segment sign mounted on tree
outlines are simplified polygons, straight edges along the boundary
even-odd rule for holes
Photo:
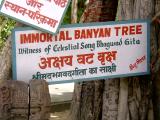
[[[1,7],[0,12],[5,15],[12,18],[25,23],[34,27],[48,32],[52,34],[56,33],[58,28],[61,23],[66,10],[69,4],[70,0],[4,0],[1,5]]]
[[[60,83],[76,81],[82,81],[102,79],[119,77],[132,76],[140,75],[149,74],[149,57],[150,59],[149,50],[150,52],[149,43],[149,22],[141,20],[139,21],[133,21],[111,22],[98,23],[84,24],[79,24],[64,26],[61,28],[58,34],[54,36],[50,34],[38,31],[31,28],[18,28],[14,30],[13,35],[14,40],[13,45],[13,75],[14,79],[19,80],[40,79],[46,79],[50,83]]]

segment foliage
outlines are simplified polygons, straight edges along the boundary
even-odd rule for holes
[[[78,21],[80,21],[80,19],[83,13],[85,8],[85,4],[86,0],[78,0],[78,14],[77,12]]]
[[[62,25],[63,23],[63,25],[67,24],[71,24],[71,9],[72,1],[71,1],[69,6],[68,7],[66,14],[64,17]],[[77,14],[78,20],[79,22],[80,18],[82,15],[84,11],[85,7],[85,1],[87,0],[78,0],[78,13]]]
[[[71,3],[70,3],[66,12],[66,16],[65,14],[62,24],[63,25],[72,23],[71,22]]]
[[[0,16],[0,24],[1,22],[0,29],[0,51],[2,47],[3,47],[4,43],[7,38],[11,33],[11,31],[14,27],[15,25],[15,21],[6,17],[2,16]]]

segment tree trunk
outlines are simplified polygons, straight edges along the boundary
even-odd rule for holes
[[[102,107],[103,97],[104,81],[94,81],[92,82],[86,82],[78,83],[75,85],[75,89],[73,98],[73,102],[71,108],[71,119],[74,120],[101,120],[102,118]],[[86,22],[111,21],[115,20],[116,12],[117,4],[118,4],[117,0],[90,0],[83,15],[82,14],[81,22]],[[115,85],[118,81],[115,80]],[[116,94],[117,90],[115,93]]]
[[[0,82],[4,81],[5,80],[9,80],[11,77],[11,39],[10,41],[11,37],[7,38],[10,39],[6,41],[5,45],[2,50],[0,54]]]
[[[72,0],[72,4],[71,15],[71,23],[77,23],[77,13],[78,7],[77,9],[78,5],[78,0]]]
[[[12,69],[11,71],[12,65],[12,57],[11,59],[12,53],[12,48],[11,50],[12,45],[11,44],[12,40],[10,39],[12,39],[10,35],[8,38],[9,39],[7,39],[5,44],[1,52],[0,53],[0,82],[2,82],[2,81],[11,79],[11,77]],[[17,23],[16,26],[19,27],[24,25],[20,23]]]
[[[133,120],[146,120],[148,117],[148,113],[151,101],[151,87],[150,82],[151,84],[150,77],[148,76],[145,76],[141,77],[131,77],[126,80],[121,79],[119,84],[123,84],[123,87],[120,87],[119,103],[118,118],[119,120],[123,120],[127,119],[127,114],[129,114],[129,118],[128,119]],[[150,19],[153,17],[154,13],[154,1],[152,0],[120,0],[119,3],[119,7],[117,15],[118,20],[141,19]],[[125,104],[124,101],[124,96],[125,98]],[[124,90],[123,91],[124,88],[128,88]],[[128,94],[125,92],[128,91]]]
[[[153,114],[151,96],[151,77],[153,78],[153,76],[148,76],[121,78],[120,78],[103,81],[83,82],[75,85],[75,89],[71,109],[71,114],[72,120],[130,120],[153,120]],[[156,11],[154,11],[154,7],[156,3],[152,0],[119,0],[118,10],[117,15],[118,20],[141,19],[151,19]],[[114,20],[113,15],[106,14],[106,16],[102,16],[103,12],[107,12],[115,14],[116,2],[115,0],[99,0],[97,1],[93,0],[89,2],[89,3],[83,15],[83,21],[86,22]],[[157,59],[159,54],[152,52],[151,53],[152,58],[151,61],[152,62],[156,60],[156,65],[160,57]],[[155,39],[152,34],[151,45],[151,49],[158,50],[154,47],[157,46]],[[157,81],[160,79],[158,73],[155,72]],[[105,8],[103,3],[107,3],[108,7]],[[96,9],[99,8],[99,4],[101,4],[101,9]],[[156,109],[160,110],[159,104]],[[95,11],[99,13],[99,15],[95,14]],[[160,96],[159,99],[160,101]]]
[[[151,22],[153,22],[152,31],[152,40],[151,38],[152,42],[151,46],[152,56],[152,62],[151,60],[152,66],[152,73],[153,89],[153,98],[154,112],[155,120],[160,120],[160,73],[159,75],[160,71],[160,0],[155,0],[155,14],[158,15],[154,17],[154,21]]]

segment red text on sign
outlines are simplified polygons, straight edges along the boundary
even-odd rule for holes
[[[131,25],[129,26],[124,26],[118,27],[114,27],[116,33],[116,37],[117,36],[123,35],[121,36],[127,35],[131,35],[142,34],[142,25]]]

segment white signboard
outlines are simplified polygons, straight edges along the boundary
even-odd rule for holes
[[[52,34],[56,33],[59,26],[60,25],[66,10],[68,5],[69,5],[70,0],[4,0],[2,3],[0,10],[1,13],[8,16],[12,18],[23,22],[34,27],[48,32]]]
[[[109,22],[99,23],[83,24],[79,24],[64,26],[61,28],[58,34],[54,36],[50,34],[38,31],[31,28],[18,28],[14,30],[13,35],[14,40],[13,45],[13,76],[15,80],[22,80],[27,81],[30,79],[46,79],[50,83],[60,83],[78,81],[76,82],[82,81],[102,79],[120,77],[140,75],[149,74],[149,50],[150,52],[149,43],[149,26],[148,22],[143,20],[138,21]]]

